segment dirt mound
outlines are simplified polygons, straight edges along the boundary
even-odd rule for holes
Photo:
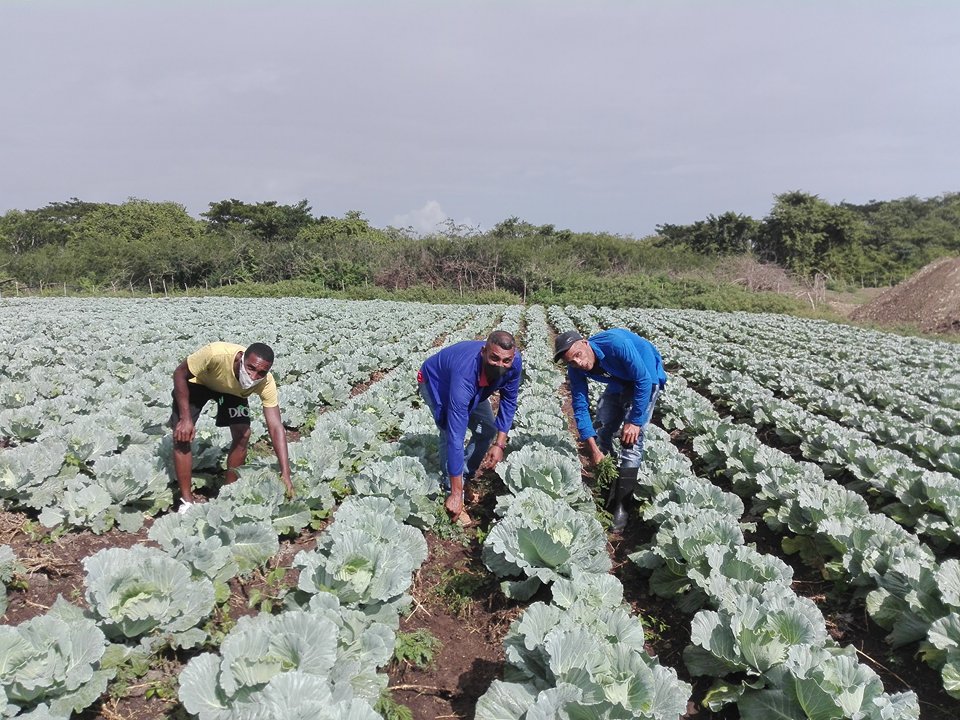
[[[931,263],[906,280],[882,294],[853,313],[850,317],[860,320],[870,320],[881,324],[905,322],[915,324],[926,332],[953,333],[960,332],[960,258],[948,257]]]

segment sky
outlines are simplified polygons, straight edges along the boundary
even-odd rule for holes
[[[483,231],[512,216],[538,225],[645,237],[661,223],[688,223],[730,210],[763,218],[779,193],[802,189],[831,202],[862,202],[960,191],[960,3],[951,1],[823,0],[584,0],[384,1],[202,0],[0,0],[0,213],[74,198],[119,203],[130,197],[180,203],[195,217],[219,200],[309,202],[316,217],[358,210],[375,226],[395,225],[428,234],[450,222]]]

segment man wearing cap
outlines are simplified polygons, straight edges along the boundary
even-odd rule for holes
[[[621,533],[626,526],[629,506],[636,484],[643,453],[643,428],[651,419],[656,400],[667,379],[660,354],[654,345],[644,338],[626,329],[609,329],[585,339],[575,330],[563,332],[555,340],[555,360],[566,363],[573,408],[580,439],[584,444],[592,463],[597,464],[612,451],[614,434],[619,430],[621,444],[619,477],[608,498],[608,504],[613,516],[612,532]],[[587,377],[607,384],[596,410],[599,431],[595,429],[590,416]]]
[[[497,329],[485,341],[463,341],[444,348],[426,360],[418,373],[419,391],[430,409],[440,433],[439,456],[444,479],[442,483],[448,495],[444,505],[452,519],[470,523],[463,510],[465,484],[481,469],[493,468],[502,460],[516,408],[522,369],[522,355],[516,350],[514,335]],[[488,397],[499,391],[498,413],[495,419]],[[464,447],[468,428],[471,432],[469,443]]]
[[[174,467],[182,498],[181,512],[197,501],[192,491],[192,444],[197,420],[204,405],[212,399],[217,405],[216,426],[230,428],[232,440],[227,459],[226,484],[237,479],[236,469],[245,463],[250,432],[249,396],[256,393],[261,398],[265,420],[280,467],[281,477],[289,496],[295,493],[291,482],[286,435],[279,408],[277,386],[270,371],[274,360],[274,350],[262,343],[255,343],[246,348],[233,343],[215,342],[203,347],[186,358],[174,371],[173,410],[169,423],[173,430],[174,447],[173,451]]]

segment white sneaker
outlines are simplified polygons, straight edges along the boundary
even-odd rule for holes
[[[195,505],[196,503],[184,500],[181,504],[177,512],[179,514],[185,514],[189,509]]]

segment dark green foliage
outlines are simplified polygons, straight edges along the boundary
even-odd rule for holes
[[[663,224],[657,227],[660,245],[687,248],[706,255],[734,254],[751,251],[759,259],[774,262],[804,278],[822,274],[837,288],[895,284],[938,257],[960,253],[960,193],[950,193],[927,199],[913,197],[858,205],[847,203],[832,204],[809,193],[794,191],[777,195],[771,211],[761,222],[730,212],[688,225]]]
[[[683,226],[669,224],[657,225],[657,231],[661,239],[672,245],[683,245],[696,252],[707,255],[723,255],[742,254],[751,251],[757,240],[760,224],[751,217],[731,212],[727,212],[718,217],[708,214],[706,221],[697,221],[691,225]]]
[[[619,477],[617,462],[614,458],[608,455],[595,467],[595,487],[600,490],[604,491],[608,490]]]
[[[249,230],[253,236],[264,242],[283,241],[293,241],[301,230],[318,222],[312,217],[307,200],[303,200],[294,205],[280,205],[275,201],[271,201],[252,204],[233,199],[210,203],[210,209],[201,215],[207,219],[211,232],[227,232],[241,228]]]
[[[72,197],[68,202],[53,202],[43,208],[25,211],[11,210],[0,219],[0,248],[12,255],[20,255],[50,246],[62,248],[71,237],[73,227],[86,215],[104,206],[100,204],[84,202]]]
[[[205,292],[260,296],[296,295],[358,299],[386,298],[432,302],[528,302],[782,312],[797,312],[801,303],[777,294],[751,292],[713,278],[720,258],[746,253],[776,262],[803,277],[823,275],[835,286],[894,283],[940,255],[960,252],[960,193],[924,200],[913,198],[862,205],[833,205],[813,195],[797,191],[778,195],[769,215],[761,222],[730,211],[687,226],[659,225],[660,237],[639,240],[605,233],[578,233],[509,217],[485,234],[450,222],[439,232],[422,238],[397,228],[376,229],[354,210],[343,217],[313,216],[306,199],[292,205],[231,199],[213,203],[198,221],[177,204],[131,199],[122,204],[90,203],[74,199],[35,210],[12,210],[0,217],[0,287],[68,285],[75,294],[130,291],[162,293]]]
[[[851,254],[862,254],[862,240],[866,230],[862,221],[850,208],[832,205],[814,195],[797,191],[778,195],[770,213],[764,221],[755,247],[756,254],[763,260],[770,260],[805,277],[818,273],[825,274],[849,272],[843,265]]]
[[[491,581],[489,574],[469,567],[458,566],[444,571],[437,584],[432,591],[440,601],[446,606],[450,613],[458,617],[469,617],[479,596],[483,596],[482,591],[489,586]]]
[[[411,710],[406,706],[399,703],[393,699],[389,689],[384,690],[374,707],[375,711],[381,715],[386,720],[413,720],[413,715]]]
[[[436,655],[442,647],[442,642],[427,629],[419,629],[412,632],[398,632],[396,636],[396,642],[394,650],[394,659],[397,663],[411,665],[418,668],[425,668],[433,663]]]

